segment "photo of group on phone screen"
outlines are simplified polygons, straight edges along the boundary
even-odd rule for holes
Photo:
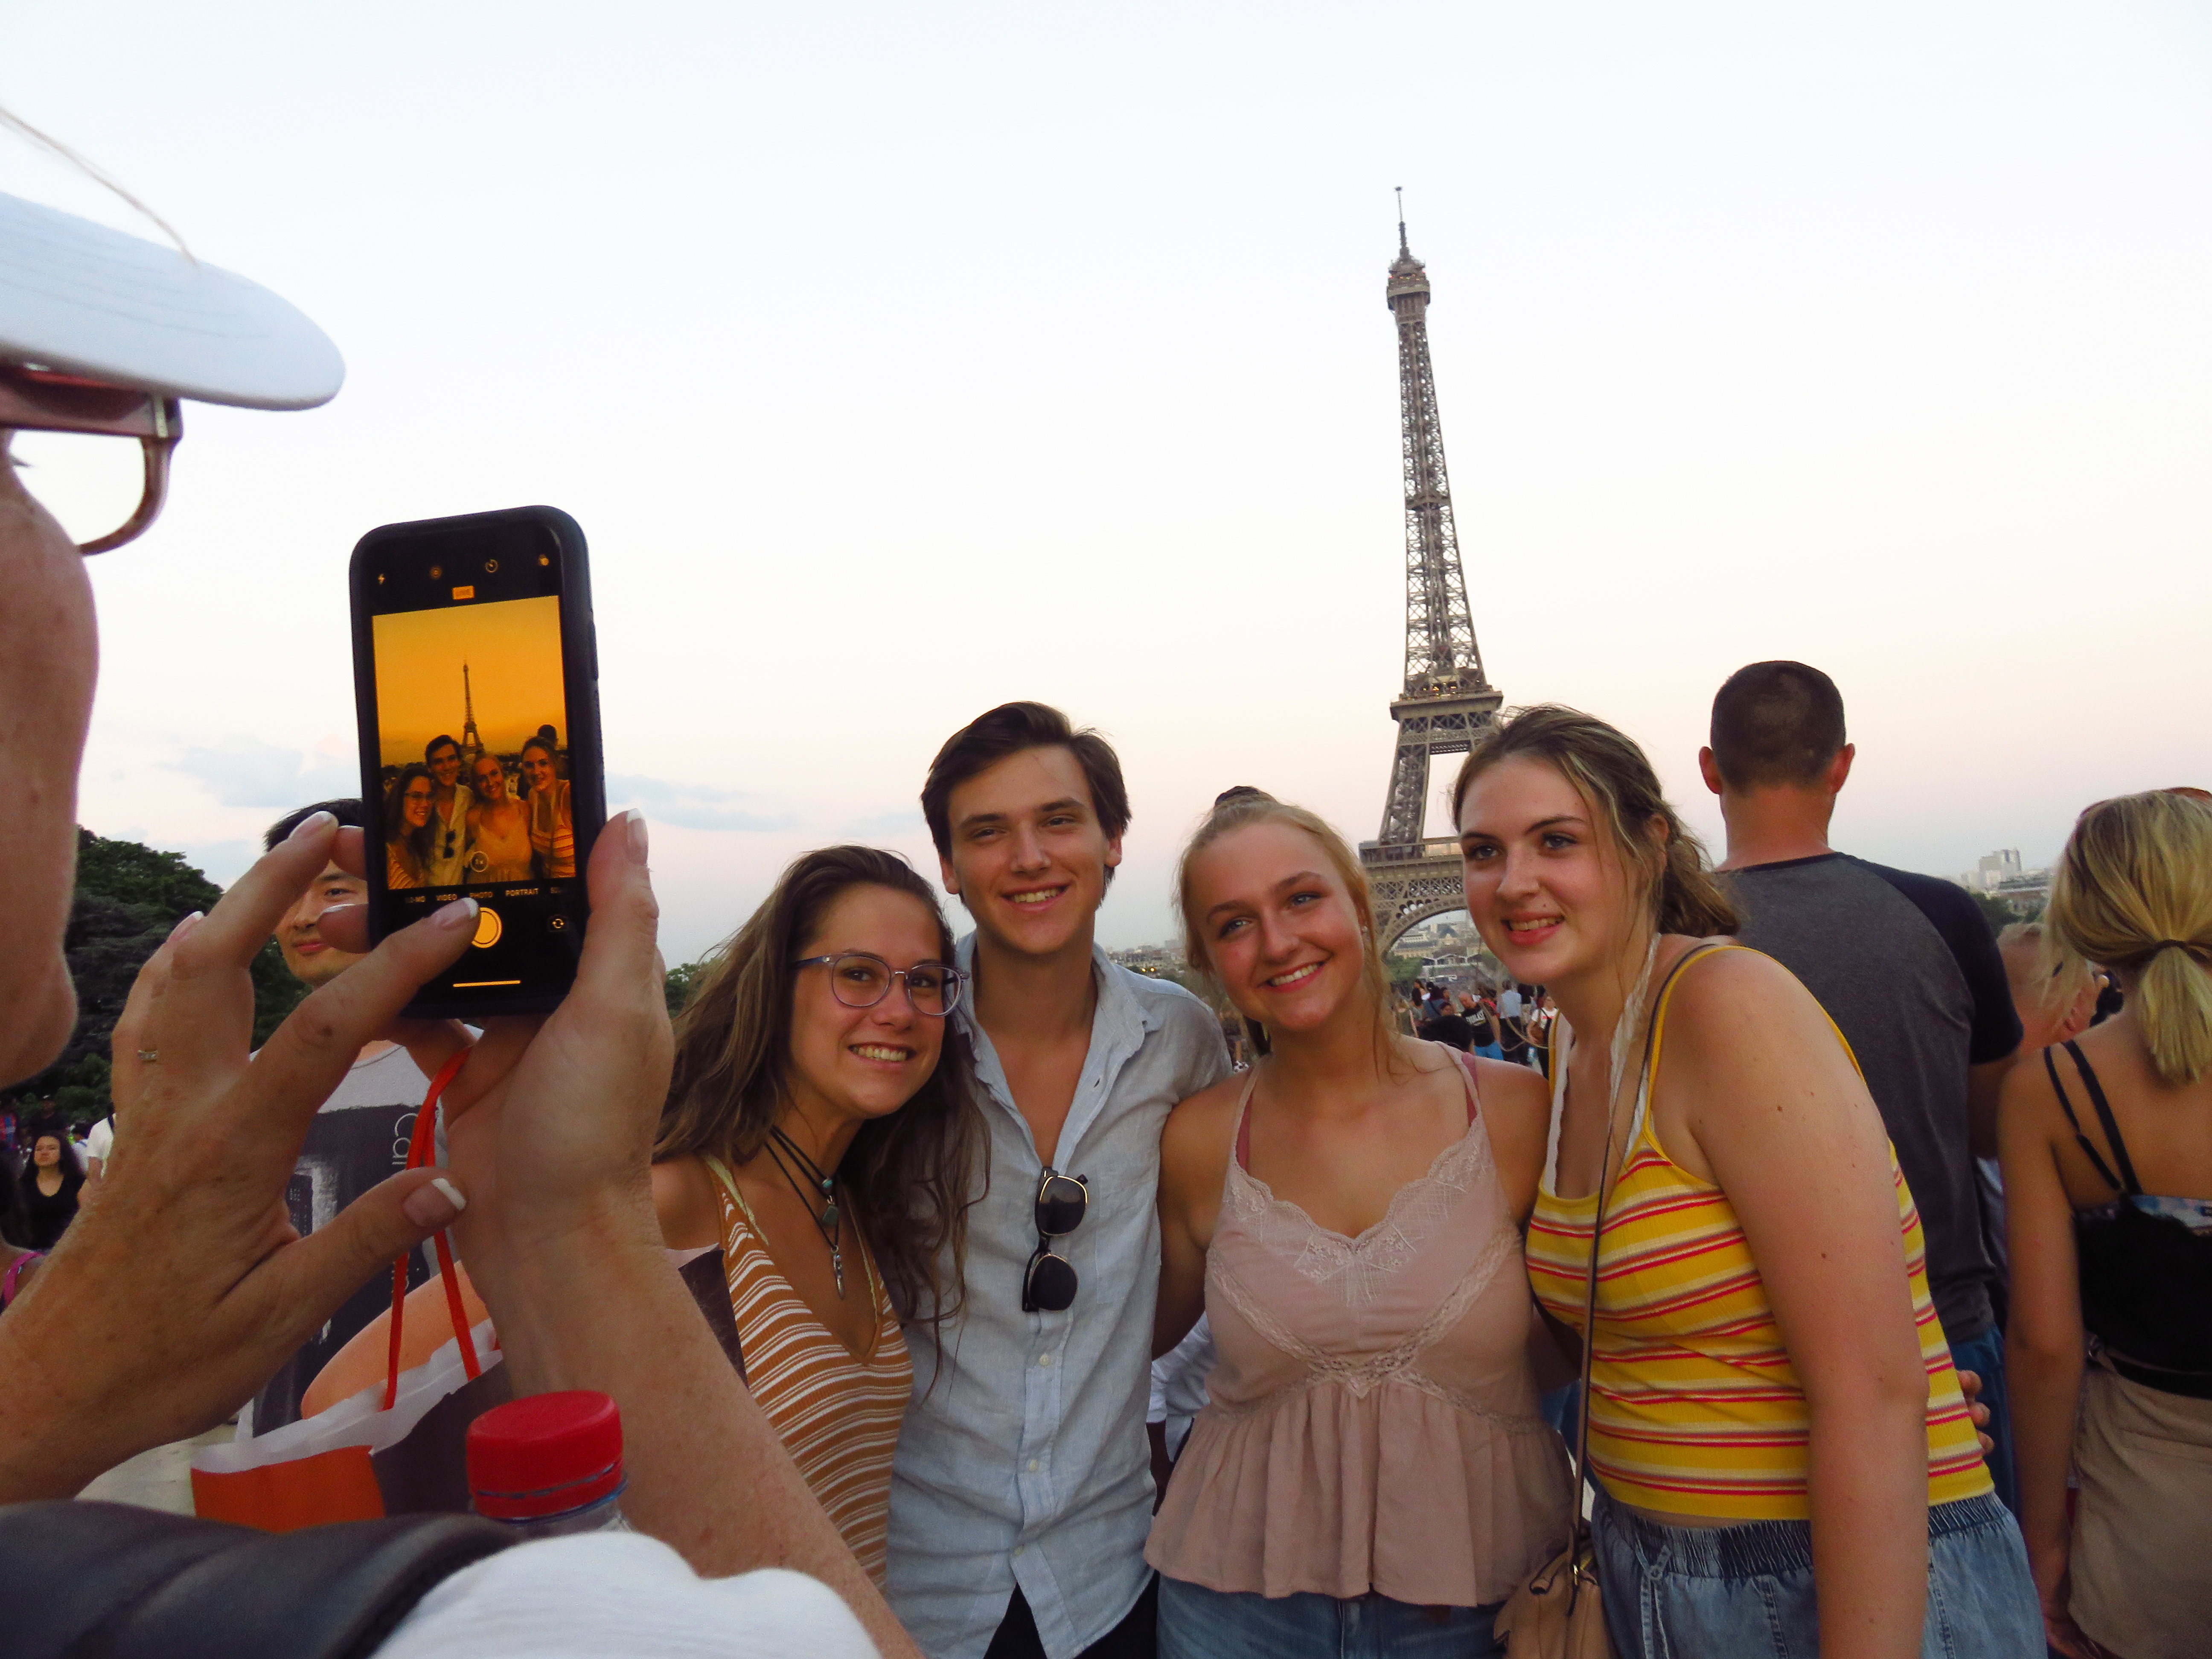
[[[385,783],[381,817],[387,885],[392,890],[512,884],[573,878],[576,873],[568,756],[558,725],[563,707],[556,599],[548,597],[376,617],[379,736]]]

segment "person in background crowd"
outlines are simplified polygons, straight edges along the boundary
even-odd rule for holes
[[[379,1038],[362,1046],[308,1127],[284,1199],[291,1225],[302,1236],[404,1167],[407,1146],[429,1081],[399,1044]],[[364,1285],[262,1386],[240,1422],[241,1437],[264,1433],[299,1419],[306,1392],[329,1359],[390,1306],[390,1275]],[[330,911],[365,903],[367,883],[332,860],[279,921],[274,936],[288,971],[311,989],[331,984],[362,961],[360,953],[340,948],[323,934],[322,921]],[[342,827],[363,828],[362,803],[349,798],[301,806],[269,826],[263,838],[265,850],[278,848],[302,822],[317,812],[330,813]],[[429,1263],[419,1255],[410,1265],[410,1282],[419,1285],[429,1275]],[[429,777],[421,766],[408,767],[416,790],[426,790]]]
[[[436,827],[434,821],[434,781],[426,766],[410,763],[387,788],[383,814],[383,841],[386,856],[386,885],[396,890],[430,885]]]
[[[31,1247],[29,1219],[23,1209],[20,1189],[15,1178],[0,1169],[0,1313],[26,1289],[45,1253]]]
[[[92,1125],[85,1137],[85,1165],[88,1182],[95,1185],[104,1174],[107,1161],[112,1157],[114,1136],[114,1114],[111,1112]]]
[[[469,845],[466,881],[480,884],[530,880],[533,875],[528,813],[523,804],[511,798],[507,776],[498,757],[488,754],[478,757],[470,770],[476,802],[468,813]]]
[[[1600,1205],[1588,1449],[1601,1488],[1591,1515],[1609,1631],[1626,1659],[1820,1653],[1832,1659],[1906,1659],[1918,1654],[2032,1659],[2040,1642],[2032,1583],[2013,1517],[1996,1498],[1925,1280],[1921,1222],[1849,1050],[1805,988],[1771,957],[1710,937],[1735,933],[1737,917],[1634,743],[1606,723],[1563,708],[1522,709],[1477,737],[1453,789],[1469,910],[1490,949],[1519,980],[1544,984],[1561,1010],[1552,1079],[1558,1150],[1527,1235],[1529,1274],[1546,1310],[1576,1329],[1583,1327]]]
[[[2123,1012],[2092,1030],[2063,1033],[2007,1079],[2002,1109],[2002,1166],[2013,1276],[2009,1344],[2023,1527],[2051,1648],[2073,1658],[2180,1659],[2206,1652],[2206,1613],[2212,1608],[2212,806],[2164,791],[2101,802],[2083,812],[2053,873],[2041,980],[2080,988],[2090,960],[2109,964],[2126,992]]]
[[[529,819],[533,861],[541,877],[552,879],[572,878],[575,873],[570,785],[557,775],[555,744],[550,736],[536,736],[525,742],[520,753],[520,764]]]
[[[957,961],[974,994],[953,1016],[973,1046],[989,1145],[988,1187],[973,1188],[963,1304],[942,1326],[909,1325],[917,1382],[895,1462],[888,1579],[890,1604],[934,1659],[1139,1658],[1154,1651],[1154,1597],[1143,1551],[1153,1506],[1146,1422],[1156,1285],[1159,1131],[1170,1107],[1228,1072],[1218,1020],[1177,984],[1121,969],[1094,942],[1095,922],[1129,821],[1127,787],[1111,745],[1048,707],[1024,701],[994,708],[949,738],[933,762],[921,796],[945,884],[975,921]]]
[[[1486,988],[1479,985],[1474,992],[1462,1000],[1465,1018],[1469,1021],[1472,1040],[1472,1052],[1488,1059],[1502,1060],[1505,1058],[1502,1047],[1498,1017]]]
[[[1524,1022],[1524,1001],[1518,984],[1509,979],[1498,994],[1495,1004],[1500,1026],[1500,1040],[1504,1058],[1510,1063],[1526,1064],[1528,1050]]]
[[[1832,850],[1827,840],[1830,820],[1855,758],[1839,692],[1826,673],[1796,662],[1776,661],[1749,665],[1728,678],[1713,700],[1710,745],[1699,752],[1700,772],[1719,800],[1729,842],[1723,884],[1741,915],[1741,941],[1782,963],[1810,991],[1844,1036],[1879,1109],[1926,1233],[1929,1289],[1955,1364],[1980,1375],[1994,1446],[1988,1461],[2001,1499],[2014,1502],[2002,1340],[1992,1298],[1999,1277],[1984,1243],[1975,1157],[1994,1155],[1996,1097],[2022,1034],[1991,929],[1968,894],[1948,881],[1887,868]]]
[[[1160,1187],[1161,1274],[1154,1351],[1166,1352],[1206,1313],[1220,1358],[1146,1552],[1161,1576],[1159,1647],[1163,1659],[1339,1659],[1348,1620],[1362,1632],[1360,1652],[1503,1656],[1492,1626],[1505,1597],[1565,1541],[1570,1493],[1559,1439],[1540,1418],[1528,1346],[1534,1317],[1516,1224],[1531,1204],[1545,1141],[1544,1087],[1528,1072],[1393,1035],[1366,882],[1355,853],[1317,816],[1250,789],[1218,803],[1183,854],[1177,890],[1187,960],[1271,1033],[1271,1056],[1180,1103],[1163,1131]]]
[[[2018,1055],[2025,1060],[2047,1047],[2071,1040],[2090,1026],[2102,981],[2094,965],[2079,959],[2053,960],[2045,951],[2046,925],[2040,921],[2017,921],[2008,925],[1998,935],[1998,946],[2014,1009],[2024,1032]]]
[[[473,792],[461,780],[464,757],[457,740],[442,733],[426,745],[425,760],[435,785],[434,823],[434,836],[427,872],[428,886],[457,886],[467,879],[465,864],[468,845],[468,814],[475,801]]]
[[[20,1198],[27,1218],[29,1248],[42,1252],[52,1250],[75,1218],[86,1178],[64,1131],[58,1127],[41,1127],[33,1132],[29,1158],[17,1179]]]
[[[881,1583],[893,1456],[914,1375],[902,1321],[933,1325],[958,1310],[969,1191],[983,1150],[966,1040],[947,1020],[961,997],[952,941],[930,886],[897,854],[850,845],[808,853],[790,866],[753,917],[711,960],[678,1023],[675,1070],[657,1141],[653,1183],[665,1242],[672,1249],[720,1249],[752,1394],[856,1558]]]

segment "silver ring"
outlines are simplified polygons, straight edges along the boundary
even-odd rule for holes
[[[144,1063],[157,1063],[161,1057],[158,1049],[141,1048],[136,1051],[138,1060]]]

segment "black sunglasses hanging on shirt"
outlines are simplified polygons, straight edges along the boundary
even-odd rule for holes
[[[1022,1306],[1024,1312],[1066,1310],[1075,1298],[1080,1284],[1075,1269],[1066,1258],[1052,1252],[1052,1241],[1072,1234],[1086,1216],[1089,1199],[1086,1178],[1063,1175],[1048,1167],[1042,1171],[1035,1201],[1035,1222],[1040,1242],[1025,1270]]]

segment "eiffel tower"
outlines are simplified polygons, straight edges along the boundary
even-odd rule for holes
[[[1410,254],[1401,206],[1399,256],[1389,269],[1386,302],[1396,319],[1399,348],[1407,594],[1404,692],[1389,705],[1399,734],[1378,838],[1360,847],[1383,949],[1422,920],[1464,907],[1461,865],[1455,837],[1423,837],[1433,757],[1467,753],[1473,735],[1491,723],[1503,697],[1486,680],[1474,631],[1454,525],[1425,317],[1431,290],[1422,264]]]
[[[471,765],[483,751],[473,716],[472,696],[468,665],[465,662],[463,666],[465,693],[465,726],[461,745],[464,753]]]

